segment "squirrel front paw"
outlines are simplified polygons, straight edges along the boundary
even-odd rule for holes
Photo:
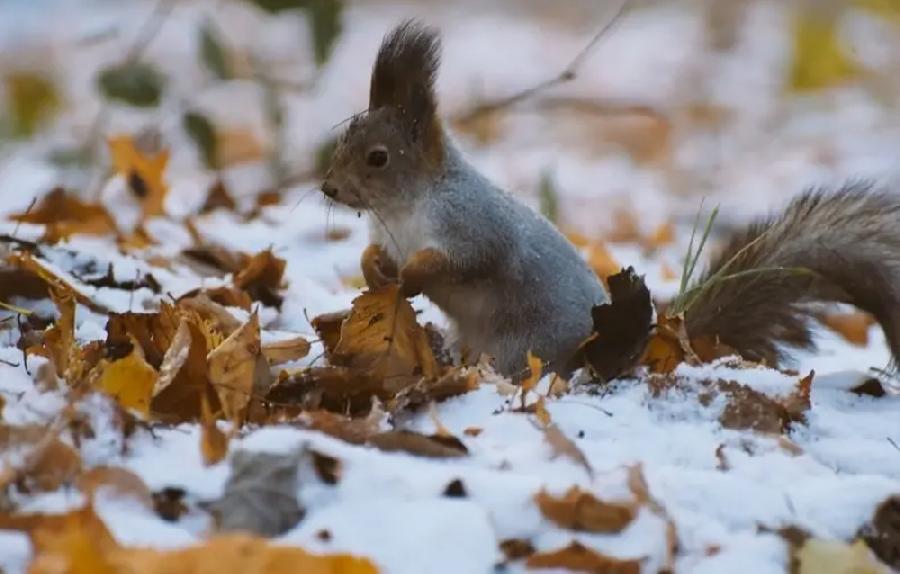
[[[396,283],[398,279],[398,272],[397,265],[380,245],[374,244],[370,244],[363,253],[361,259],[361,269],[366,283],[369,288],[374,290],[385,286],[392,283]]]
[[[447,272],[449,265],[449,261],[445,255],[436,249],[432,248],[426,248],[415,253],[410,257],[399,272],[401,294],[405,297],[412,297],[422,293],[428,284],[440,275]]]

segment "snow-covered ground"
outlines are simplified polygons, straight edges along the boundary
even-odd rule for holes
[[[582,450],[594,472],[556,454],[532,415],[514,412],[504,384],[489,384],[401,420],[404,427],[431,435],[441,425],[466,445],[469,457],[430,459],[358,446],[288,424],[245,429],[228,448],[288,453],[303,445],[342,461],[340,480],[332,486],[302,474],[297,494],[306,516],[277,541],[319,552],[343,551],[371,558],[387,573],[490,572],[504,559],[498,544],[507,539],[528,539],[537,550],[554,550],[575,540],[613,557],[645,559],[642,572],[657,572],[668,560],[667,519],[676,527],[675,572],[786,572],[790,548],[774,530],[794,525],[819,538],[852,541],[880,502],[900,491],[900,396],[858,396],[847,390],[890,362],[880,328],[872,326],[867,346],[856,346],[822,328],[817,352],[794,353],[797,377],[764,368],[738,369],[726,365],[678,368],[683,385],[657,394],[644,378],[619,381],[597,393],[583,386],[545,403],[554,424]],[[609,245],[615,259],[644,273],[652,293],[663,300],[677,292],[680,263],[701,198],[721,206],[720,224],[737,222],[778,207],[807,185],[836,184],[848,177],[868,177],[890,184],[900,172],[900,74],[873,87],[851,87],[803,97],[787,94],[783,82],[790,43],[788,14],[778,1],[749,2],[732,49],[718,53],[708,48],[703,12],[675,2],[635,7],[602,39],[573,82],[552,94],[608,106],[622,102],[655,111],[632,118],[601,113],[582,118],[567,108],[524,107],[499,120],[499,137],[483,144],[462,133],[459,140],[477,167],[534,206],[542,173],[552,169],[561,204],[560,224],[602,238],[625,210],[646,233],[666,221],[675,222],[676,242],[652,252],[633,242]],[[153,309],[161,298],[216,284],[187,266],[154,264],[193,245],[181,219],[201,206],[213,176],[201,167],[179,121],[185,105],[202,108],[219,122],[266,134],[256,83],[205,86],[195,47],[197,22],[212,14],[234,47],[252,47],[284,77],[301,82],[314,74],[305,24],[300,16],[267,17],[240,2],[180,1],[145,53],[170,76],[172,94],[152,113],[114,108],[105,127],[111,134],[156,125],[172,151],[166,216],[149,220],[146,230],[161,243],[138,256],[120,254],[113,240],[79,235],[48,250],[48,259],[63,272],[91,260],[123,282],[150,272],[162,287],[160,293],[86,287],[89,298],[113,311]],[[310,91],[285,94],[287,160],[296,172],[310,168],[316,149],[344,118],[365,107],[369,67],[382,34],[401,17],[415,14],[442,27],[446,53],[438,87],[444,114],[459,115],[479,98],[503,97],[560,71],[615,9],[614,3],[577,3],[555,14],[538,1],[533,10],[492,10],[479,4],[359,2],[349,7],[335,52]],[[58,0],[38,18],[33,3],[6,1],[0,9],[0,70],[18,59],[55,69],[66,87],[67,109],[58,122],[32,143],[0,146],[0,216],[23,211],[63,177],[43,156],[56,142],[84,138],[101,106],[91,86],[97,67],[116,60],[143,24],[154,3]],[[348,308],[359,291],[352,285],[367,238],[366,223],[353,212],[329,208],[308,180],[250,220],[222,210],[195,218],[196,231],[209,242],[250,253],[270,248],[287,262],[284,306],[261,310],[262,329],[317,337],[307,318]],[[137,430],[125,447],[107,398],[92,396],[83,401],[95,434],[78,449],[85,464],[122,466],[138,474],[150,489],[182,488],[191,504],[221,497],[229,474],[229,459],[206,467],[200,455],[200,426],[193,424]],[[787,396],[810,369],[815,371],[807,420],[783,436],[722,427],[723,399],[705,403],[697,396],[703,380],[732,379],[772,397]],[[631,500],[627,469],[639,464],[661,513],[645,507],[621,534],[572,533],[543,518],[533,498],[542,489],[559,495],[575,484],[605,500]],[[174,523],[127,499],[100,497],[96,509],[121,544],[169,549],[199,542],[209,529],[209,517],[197,507]],[[0,332],[0,392],[3,424],[51,422],[66,404],[59,391],[40,391],[34,380],[43,359],[33,357],[26,372],[14,329]],[[858,60],[875,69],[900,71],[900,27],[861,12],[846,16],[842,31]],[[248,165],[224,171],[227,188],[246,207],[269,184],[266,166]],[[12,497],[21,511],[62,511],[84,503],[77,489],[63,488],[56,492]],[[25,534],[0,530],[0,570],[25,572],[31,551]],[[138,210],[118,177],[102,186],[101,201],[126,225]],[[106,317],[79,305],[75,328],[79,341],[105,339]],[[1,221],[0,233],[27,239],[41,237],[41,226]],[[415,299],[421,322],[443,319],[426,301]],[[463,482],[465,497],[444,495],[454,480]],[[17,453],[0,453],[0,464],[16,464]],[[63,174],[73,186],[91,179]],[[525,571],[522,562],[511,562],[506,572]],[[306,363],[322,354],[316,342]],[[347,237],[327,239],[337,229]]]

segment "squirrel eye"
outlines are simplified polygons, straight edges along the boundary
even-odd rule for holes
[[[367,164],[372,167],[381,168],[387,165],[389,159],[387,150],[379,147],[369,151],[367,157]]]

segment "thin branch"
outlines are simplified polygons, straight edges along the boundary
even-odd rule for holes
[[[501,99],[479,105],[458,117],[457,121],[461,123],[470,122],[480,117],[517,104],[530,98],[542,92],[575,79],[580,68],[604,35],[620,21],[629,4],[629,0],[624,0],[611,19],[602,26],[582,49],[569,63],[562,71],[555,76],[523,90]]]

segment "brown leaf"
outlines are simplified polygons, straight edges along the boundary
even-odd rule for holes
[[[528,373],[526,377],[520,382],[521,396],[521,409],[526,410],[526,395],[536,387],[542,376],[542,362],[539,358],[535,356],[529,351],[527,355]]]
[[[850,389],[850,392],[861,396],[865,395],[877,398],[880,398],[888,394],[880,380],[873,378],[869,378]]]
[[[223,460],[227,454],[228,450],[229,437],[219,430],[216,424],[216,420],[212,413],[207,401],[204,397],[201,403],[201,409],[200,426],[201,430],[200,443],[200,450],[205,466],[211,466]]]
[[[190,328],[186,320],[182,320],[177,328],[170,345],[162,359],[159,369],[159,375],[152,391],[152,397],[157,396],[171,384],[179,373],[182,367],[187,360],[190,354],[191,340],[191,335]]]
[[[476,437],[480,435],[483,431],[483,429],[479,427],[467,427],[463,432],[464,435],[472,437]]]
[[[875,324],[875,320],[873,316],[867,313],[859,312],[851,313],[826,313],[819,316],[819,320],[827,327],[842,337],[848,342],[858,346],[864,347],[868,345],[869,338],[868,335],[870,327]]]
[[[448,372],[436,379],[422,379],[416,383],[401,390],[389,405],[392,412],[404,409],[412,409],[431,403],[438,402],[476,390],[479,386],[477,372],[473,371],[464,374],[461,369],[450,369]]]
[[[87,471],[78,478],[77,486],[89,501],[93,501],[97,491],[101,489],[113,491],[118,495],[134,498],[140,502],[148,509],[153,509],[153,501],[151,492],[141,478],[129,470],[121,467],[99,466]]]
[[[58,438],[54,438],[45,444],[38,443],[35,448],[28,456],[25,469],[25,477],[29,487],[42,492],[53,492],[63,485],[72,481],[81,472],[82,464],[80,454]]]
[[[577,487],[571,487],[563,497],[558,498],[548,494],[543,490],[535,496],[535,501],[538,505],[543,516],[563,528],[598,533],[617,533],[622,531],[633,521],[637,514],[637,505],[633,503],[611,503],[598,500],[593,494],[581,490]]]
[[[164,179],[164,175],[169,159],[169,151],[162,151],[152,155],[139,149],[133,137],[125,135],[108,138],[108,145],[115,171],[124,179],[132,193],[141,205],[143,219],[165,214],[164,204],[169,188]]]
[[[111,558],[121,570],[130,574],[201,574],[213,572],[220,574],[293,574],[301,572],[305,574],[378,574],[378,568],[370,560],[346,554],[311,554],[300,548],[270,543],[267,539],[240,533],[213,537],[196,546],[177,550],[161,551],[145,549],[125,549],[117,551]]]
[[[281,288],[282,279],[286,266],[285,260],[277,257],[269,250],[259,252],[246,262],[241,270],[236,273],[233,282],[235,286],[246,291],[254,301],[258,301],[270,306],[280,308],[283,298],[278,292]]]
[[[304,412],[304,417],[308,422],[310,428],[353,444],[363,444],[371,437],[379,432],[378,424],[369,418],[359,419],[354,419],[327,411]]]
[[[253,313],[249,321],[208,354],[209,379],[216,391],[222,405],[225,417],[230,420],[243,420],[251,398],[255,395],[260,397],[265,395],[270,382],[268,368],[261,354],[259,321],[257,313]]]
[[[96,311],[103,312],[108,311],[101,306],[93,303],[87,296],[57,274],[49,264],[27,252],[12,252],[7,258],[7,262],[12,266],[37,278],[50,288],[55,289],[60,293],[71,294],[77,303],[84,305]]]
[[[535,553],[527,558],[526,565],[529,569],[557,568],[593,574],[640,574],[640,560],[622,560],[607,556],[584,546],[577,541],[573,541],[567,546],[555,551]]]
[[[434,458],[450,458],[468,456],[468,450],[458,438],[438,435],[427,436],[413,431],[403,430],[397,430],[380,433],[370,437],[368,442],[380,450],[390,452],[399,451],[418,456]]]
[[[206,331],[214,332],[223,338],[229,336],[241,326],[240,322],[221,304],[212,300],[205,291],[192,296],[184,296],[177,301],[178,309],[193,312],[205,326]]]
[[[110,355],[114,358],[125,357],[131,350],[132,342],[136,341],[140,346],[145,359],[151,366],[158,369],[162,363],[164,357],[172,342],[181,321],[177,311],[173,306],[163,303],[158,313],[110,313],[106,327],[107,333],[106,346]]]
[[[425,331],[416,321],[415,312],[407,300],[399,295],[399,286],[392,284],[377,290],[366,292],[354,299],[350,316],[342,323],[340,339],[331,356],[331,361],[334,365],[347,366],[354,372],[363,373],[386,379],[394,377],[415,376],[435,377],[439,371]]]
[[[653,309],[648,288],[641,277],[636,275],[634,269],[630,267],[609,277],[609,290],[611,302],[593,307],[592,311],[593,325],[593,334],[581,344],[576,361],[587,365],[594,377],[604,382],[614,379],[636,366],[646,347],[648,354],[653,353],[657,347],[647,347],[650,334]],[[662,348],[668,350],[667,346]]]
[[[207,355],[208,353],[207,340],[200,328],[193,322],[187,322],[190,333],[188,356],[170,384],[154,395],[151,404],[151,411],[157,416],[171,417],[175,421],[188,421],[197,419],[201,413],[201,404],[205,397],[214,412],[221,408],[218,398],[208,379]]]
[[[878,505],[870,522],[861,531],[859,536],[880,560],[894,569],[900,570],[900,495],[895,495],[884,500]]]
[[[648,249],[655,250],[674,243],[675,239],[675,228],[670,220],[659,225],[654,231],[644,238],[643,243],[644,247]]]
[[[237,204],[228,192],[224,183],[221,179],[217,179],[213,185],[209,189],[204,203],[200,210],[200,214],[205,214],[210,213],[220,208],[232,212],[236,210]]]
[[[46,225],[46,229],[43,241],[51,244],[75,234],[83,234],[104,235],[117,232],[115,222],[104,206],[85,202],[73,194],[69,194],[62,187],[56,187],[31,209],[23,213],[11,215],[10,220],[26,223]]]
[[[78,370],[77,357],[79,349],[75,341],[75,313],[76,305],[74,295],[69,291],[56,288],[51,288],[51,297],[60,315],[53,325],[46,330],[44,336],[44,344],[57,376],[74,383],[72,372]]]
[[[726,428],[742,430],[746,429],[777,434],[785,432],[793,422],[803,421],[805,411],[809,408],[809,392],[814,373],[799,380],[797,389],[791,396],[775,400],[749,387],[733,381],[715,381],[714,385],[717,392],[726,394],[728,401],[719,418],[720,424]]]
[[[529,540],[523,539],[507,539],[500,542],[499,546],[507,561],[513,561],[520,560],[534,554],[535,549]]]
[[[300,336],[295,338],[276,341],[262,345],[262,352],[269,363],[271,365],[297,360],[307,356],[310,350],[310,345],[308,341]]]
[[[126,357],[109,362],[104,360],[98,367],[100,371],[99,377],[95,384],[96,388],[113,397],[123,408],[136,410],[145,417],[149,416],[150,404],[158,378],[158,374],[155,369],[144,360],[139,346],[135,345]]]
[[[338,312],[323,314],[316,317],[311,321],[312,325],[322,342],[324,346],[326,354],[326,358],[329,358],[340,341],[342,324],[350,315],[350,310]]]
[[[658,317],[654,332],[649,341],[640,362],[648,367],[652,373],[671,373],[680,363],[698,364],[700,360],[694,351],[684,325],[684,320],[682,315],[673,316],[663,315]]]
[[[544,433],[544,439],[550,446],[553,452],[553,457],[563,456],[569,459],[585,469],[589,476],[593,477],[594,471],[587,458],[581,449],[559,429],[556,424],[549,424],[542,429]]]

